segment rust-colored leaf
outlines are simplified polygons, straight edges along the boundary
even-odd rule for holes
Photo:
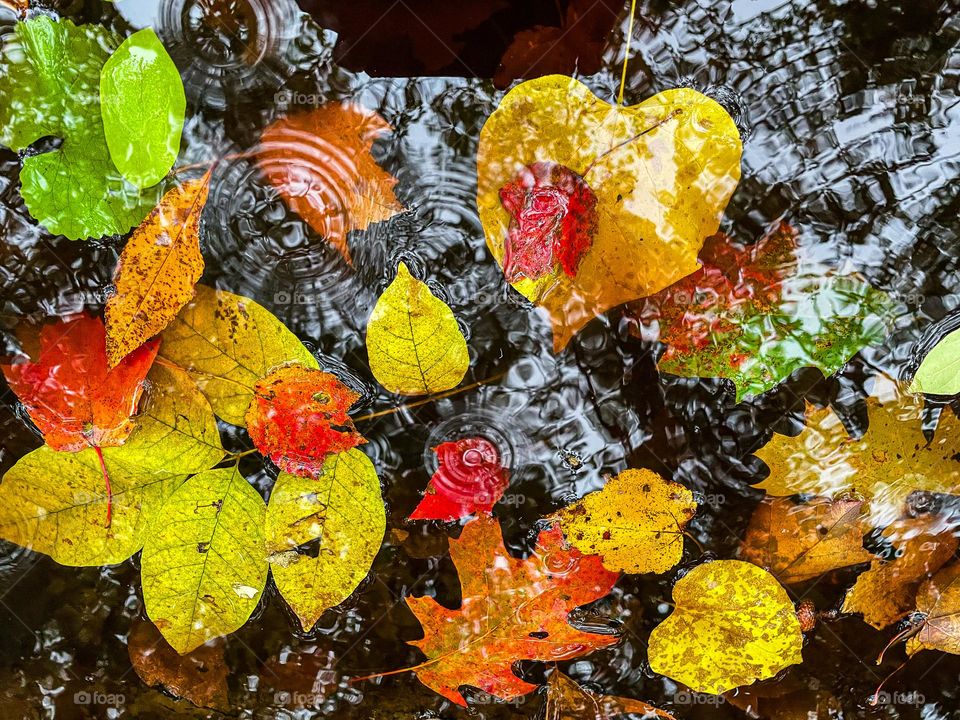
[[[600,695],[587,691],[566,675],[557,670],[550,675],[547,686],[545,720],[610,720],[625,714],[636,714],[645,717],[659,717],[668,720],[674,720],[672,715],[649,704],[638,700],[608,695]]]
[[[509,476],[506,469],[502,467],[498,449],[486,438],[464,438],[459,440],[444,443],[433,449],[438,458],[439,466],[429,482],[423,498],[410,516],[411,520],[430,519],[449,521],[480,512],[490,512],[502,496],[509,482]]]

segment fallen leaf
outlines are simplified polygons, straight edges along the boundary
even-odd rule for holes
[[[523,659],[555,662],[576,657],[617,642],[617,636],[580,631],[567,622],[570,610],[605,596],[613,587],[618,574],[605,570],[596,556],[584,556],[576,549],[566,549],[559,528],[541,531],[534,554],[522,561],[510,556],[504,546],[498,522],[490,516],[480,516],[466,524],[459,539],[450,541],[450,556],[460,575],[462,605],[456,610],[447,609],[430,597],[406,597],[408,605],[423,627],[424,639],[410,642],[425,653],[427,661],[413,668],[421,682],[459,706],[467,704],[457,687],[468,684],[508,702],[537,688],[513,674],[513,663]]]
[[[916,600],[916,610],[924,615],[919,631],[906,642],[906,651],[909,656],[925,649],[937,650],[954,654],[960,654],[960,564],[955,563],[942,569],[932,578],[924,582],[918,590]]]
[[[269,125],[262,133],[258,161],[263,172],[292,210],[299,214],[311,227],[341,253],[348,263],[352,262],[347,238],[349,231],[366,229],[370,224],[388,219],[404,209],[393,193],[396,179],[378,165],[371,154],[373,140],[390,130],[390,126],[376,113],[353,103],[326,103],[310,111],[284,117]]]
[[[878,629],[882,629],[908,615],[914,607],[918,589],[921,583],[931,577],[951,558],[958,547],[958,538],[951,532],[930,533],[927,520],[904,520],[886,528],[882,534],[891,539],[896,553],[892,560],[874,559],[869,570],[859,575],[855,584],[847,593],[842,609],[843,613],[861,613],[864,621]]]
[[[204,263],[200,248],[199,227],[201,213],[208,197],[210,172],[199,179],[187,181],[167,192],[159,204],[132,234],[124,248],[114,275],[115,294],[109,298],[105,310],[107,356],[112,366],[167,326],[194,294],[194,287],[203,272]]]
[[[954,395],[960,392],[960,330],[955,330],[944,337],[925,355],[909,387],[909,392],[939,395]]]
[[[448,390],[459,384],[469,368],[469,356],[466,341],[451,310],[443,301],[435,297],[425,284],[411,275],[405,264],[401,262],[394,280],[384,291],[376,303],[367,325],[366,344],[371,372],[380,384],[390,392],[407,395],[429,394]]]
[[[323,470],[325,460],[328,455],[345,451],[366,441],[356,430],[347,411],[359,397],[335,376],[317,369],[291,364],[279,368],[254,384],[254,397],[245,415],[248,433],[258,450],[273,461],[281,470],[300,476],[317,477]]]
[[[862,501],[815,498],[800,504],[788,498],[767,498],[756,507],[740,547],[740,557],[771,572],[781,583],[788,585],[805,581],[836,569],[869,562],[874,556],[862,547],[863,537],[870,529],[864,518]]]
[[[665,572],[681,561],[683,550],[683,534],[686,523],[693,517],[697,506],[690,491],[680,484],[668,481],[648,469],[629,469],[608,480],[601,490],[591,493],[547,518],[559,524],[568,542],[585,554],[599,555],[608,570],[633,574]]]
[[[141,561],[143,596],[147,613],[169,644],[180,654],[188,653],[211,639],[229,634],[242,626],[256,607],[266,583],[268,569],[263,531],[266,508],[263,499],[235,467],[205,471],[190,478],[171,495],[153,518],[144,546]]]
[[[597,315],[624,302],[655,293],[697,269],[697,253],[705,238],[716,232],[722,212],[740,177],[741,141],[734,122],[720,105],[690,88],[670,89],[631,107],[612,106],[594,96],[585,85],[569,77],[554,75],[524,82],[507,93],[481,130],[478,152],[478,206],[489,249],[502,267],[516,252],[506,246],[512,237],[526,237],[527,252],[536,239],[529,215],[536,215],[536,205],[543,204],[544,212],[538,223],[543,244],[552,248],[583,240],[564,237],[564,225],[579,225],[569,199],[589,196],[585,192],[569,193],[584,183],[596,198],[596,227],[588,233],[593,239],[572,277],[557,257],[513,284],[517,291],[546,309],[553,327],[555,349],[559,351],[579,329]],[[531,195],[518,204],[522,216],[512,215],[501,199],[501,192],[544,173],[534,167],[538,162],[561,166],[561,183],[548,192],[552,202],[544,203],[544,193]]]
[[[666,712],[639,700],[608,695],[598,695],[584,689],[572,679],[558,670],[554,670],[548,679],[546,698],[545,720],[610,720],[625,714],[635,714],[647,717],[657,717],[674,720],[673,716]]]
[[[344,601],[366,576],[383,540],[386,528],[386,516],[379,479],[372,463],[361,450],[351,449],[328,457],[316,479],[281,473],[272,490],[266,516],[266,547],[277,589],[297,616],[304,631],[309,632],[324,611]],[[273,558],[292,551],[295,555],[289,562],[273,563]]]
[[[197,284],[194,297],[162,333],[161,357],[184,368],[191,374],[209,400],[216,414],[229,423],[240,426],[245,425],[245,414],[253,398],[256,383],[278,367],[292,362],[311,368],[318,368],[317,361],[307,349],[274,315],[252,300],[224,291]]]
[[[697,566],[678,581],[673,590],[674,609],[670,616],[651,632],[648,647],[648,657],[652,671],[682,683],[698,692],[720,694],[733,688],[771,677],[787,666],[801,662],[802,635],[792,602],[783,587],[766,571],[750,563],[733,560],[719,560]]]
[[[493,507],[502,497],[509,483],[509,472],[502,467],[499,452],[493,443],[481,436],[442,443],[433,449],[438,459],[438,468],[431,478],[421,501],[409,516],[412,521],[424,519],[450,521],[479,513],[489,513]]]

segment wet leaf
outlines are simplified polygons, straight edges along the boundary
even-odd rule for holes
[[[608,695],[598,695],[584,689],[573,680],[558,670],[554,670],[550,676],[547,685],[545,720],[611,720],[625,714],[635,714],[647,717],[657,717],[673,720],[673,716],[653,706],[638,700]]]
[[[425,284],[411,275],[405,264],[400,262],[396,277],[379,298],[368,321],[366,343],[370,369],[377,381],[388,391],[405,395],[429,394],[448,390],[459,384],[469,368],[469,358],[466,341],[450,308],[441,300],[435,297]]]
[[[0,143],[20,152],[43,137],[59,138],[64,142],[55,150],[24,158],[20,175],[21,193],[32,216],[52,233],[75,239],[123,233],[139,222],[159,199],[159,188],[140,191],[124,179],[111,162],[101,119],[99,85],[101,68],[121,39],[97,24],[76,26],[68,19],[56,21],[42,15],[18,23],[4,44],[0,64]]]
[[[74,453],[56,452],[46,445],[25,455],[6,474],[0,487],[0,537],[49,556],[63,565],[94,566],[123,562],[143,546],[148,521],[188,475],[213,467],[223,456],[217,425],[210,406],[188,375],[180,369],[155,365],[149,376],[149,385],[141,413],[135,418],[133,431],[124,446],[103,448],[103,456],[112,484],[112,520],[108,528],[104,522],[108,500],[100,466],[94,450],[88,449]]]
[[[256,382],[281,365],[295,362],[309,368],[317,368],[316,359],[303,345],[274,315],[249,298],[197,284],[195,297],[181,311],[162,334],[161,356],[189,371],[209,400],[216,414],[229,423],[240,426],[245,425],[245,414],[253,398]]]
[[[501,458],[495,445],[485,438],[475,437],[442,443],[434,449],[438,460],[438,468],[431,478],[422,499],[409,517],[412,521],[425,519],[450,521],[479,513],[489,513],[493,507],[502,497],[509,483],[509,473],[501,464]]]
[[[771,572],[782,583],[787,585],[805,581],[833,570],[870,561],[874,557],[862,546],[863,537],[870,529],[864,518],[862,501],[815,498],[799,504],[788,498],[767,498],[756,507],[740,547],[740,557]]]
[[[801,662],[802,635],[792,602],[783,587],[766,571],[749,563],[733,560],[720,560],[697,566],[677,582],[673,590],[674,611],[650,635],[648,653],[651,669],[699,692],[719,694],[736,687],[771,677],[787,666]]]
[[[601,490],[591,493],[548,517],[558,523],[568,542],[582,552],[601,556],[603,564],[609,570],[635,574],[665,572],[681,561],[683,550],[683,533],[687,522],[693,517],[697,506],[690,491],[680,484],[668,481],[647,469],[629,469],[608,480]]]
[[[114,276],[115,293],[106,304],[107,352],[111,365],[116,365],[120,360],[166,327],[194,294],[194,286],[203,273],[204,263],[200,249],[199,226],[202,211],[207,199],[210,177],[208,172],[202,179],[188,181],[168,191],[159,204],[132,234],[125,246]]]
[[[147,613],[172,647],[180,654],[188,653],[213,638],[229,634],[243,625],[256,607],[266,583],[267,569],[264,535],[265,505],[262,498],[236,468],[207,470],[191,477],[172,494],[152,521],[142,554],[143,597]]]
[[[956,330],[939,341],[924,357],[916,373],[910,386],[910,392],[940,395],[954,395],[960,392],[960,330]]]
[[[423,627],[424,639],[410,642],[425,653],[427,661],[413,668],[421,682],[456,704],[467,706],[457,687],[470,684],[505,701],[519,697],[537,688],[513,674],[513,665],[518,659],[556,661],[578,657],[590,651],[612,645],[618,640],[614,635],[588,633],[575,628],[567,622],[570,610],[605,596],[614,585],[618,574],[605,570],[596,556],[583,556],[578,550],[565,548],[559,528],[540,532],[534,554],[522,561],[510,556],[504,546],[498,522],[490,516],[481,516],[467,523],[459,539],[450,541],[450,555],[460,577],[462,601],[458,610],[447,609],[430,597],[407,597],[406,602]]]
[[[937,650],[954,654],[960,654],[960,564],[952,564],[942,569],[932,578],[924,582],[919,588],[916,598],[916,610],[925,616],[919,631],[907,641],[906,647],[907,655],[912,655],[924,649]]]
[[[390,130],[390,126],[376,113],[354,103],[327,103],[310,111],[281,118],[263,130],[258,158],[261,169],[289,206],[344,256],[347,262],[352,262],[347,239],[352,230],[364,230],[371,224],[388,219],[404,209],[394,195],[395,178],[386,172],[374,161],[371,151],[374,140]]]
[[[134,428],[130,417],[135,413],[143,388],[144,380],[157,353],[157,340],[142,346],[113,368],[108,368],[103,321],[84,313],[76,316],[45,325],[40,329],[38,342],[32,334],[23,339],[30,346],[40,346],[35,358],[20,357],[14,364],[1,366],[4,376],[44,436],[47,445],[56,450],[74,452],[85,448],[122,445]]]
[[[372,462],[359,450],[353,449],[328,457],[317,479],[299,477],[285,473],[280,474],[271,494],[266,517],[266,545],[274,579],[278,589],[299,619],[304,630],[309,633],[323,612],[346,599],[366,576],[383,540],[386,527],[386,516],[379,480]],[[277,556],[296,552],[294,557],[282,562],[272,562]]]
[[[178,155],[186,104],[184,89],[179,72],[153,29],[145,28],[129,36],[107,60],[100,73],[101,112],[106,142],[114,164],[124,177],[137,187],[148,187],[161,181],[170,170]]]
[[[631,107],[610,106],[575,79],[555,74],[522,83],[507,93],[482,129],[478,151],[478,206],[489,249],[502,267],[518,253],[531,256],[537,245],[550,262],[511,264],[514,288],[546,309],[553,327],[555,350],[564,348],[571,336],[595,316],[621,303],[652,294],[697,270],[697,253],[704,239],[716,231],[725,206],[740,177],[741,142],[736,125],[720,105],[692,89],[670,89]],[[585,205],[592,194],[596,199],[596,227],[591,229]],[[559,257],[565,247],[580,261],[564,266]],[[547,174],[537,163],[563,167]],[[517,197],[516,190],[543,188]],[[591,241],[583,255],[584,233]],[[519,247],[509,246],[517,238],[523,241]]]
[[[929,532],[927,520],[904,520],[884,529],[883,535],[891,539],[896,555],[890,560],[874,559],[869,570],[859,575],[855,584],[847,593],[842,609],[843,613],[861,613],[864,621],[878,629],[882,629],[908,615],[913,608],[920,584],[929,578],[951,559],[958,546],[958,539],[950,532]]]

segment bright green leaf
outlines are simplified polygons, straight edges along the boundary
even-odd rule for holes
[[[954,395],[960,392],[960,330],[956,330],[942,339],[924,358],[910,385],[910,392],[940,395]]]

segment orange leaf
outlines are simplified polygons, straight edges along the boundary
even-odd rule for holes
[[[616,636],[584,632],[567,623],[570,610],[605,596],[612,588],[619,575],[604,568],[597,556],[583,556],[579,551],[565,547],[560,529],[554,528],[540,532],[534,553],[524,561],[511,557],[504,546],[498,522],[490,516],[482,516],[466,524],[459,539],[450,541],[450,556],[460,575],[462,601],[459,610],[446,609],[430,597],[406,597],[407,604],[423,626],[424,639],[410,642],[424,652],[429,660],[413,668],[421,682],[456,704],[467,706],[457,687],[468,684],[507,701],[533,691],[537,687],[517,677],[511,668],[518,659],[557,661],[573,658],[618,642]]]
[[[587,691],[572,679],[556,669],[549,677],[547,689],[545,720],[609,720],[627,714],[636,714],[646,717],[653,716],[671,720],[675,720],[673,716],[666,712],[639,700],[608,695],[600,695]]]
[[[261,169],[289,206],[342,254],[348,263],[352,263],[346,237],[351,230],[365,230],[370,224],[388,219],[404,209],[392,192],[397,180],[378,165],[370,153],[374,139],[391,128],[378,114],[353,103],[329,103],[307,112],[281,118],[266,128],[262,135],[258,158]]]

